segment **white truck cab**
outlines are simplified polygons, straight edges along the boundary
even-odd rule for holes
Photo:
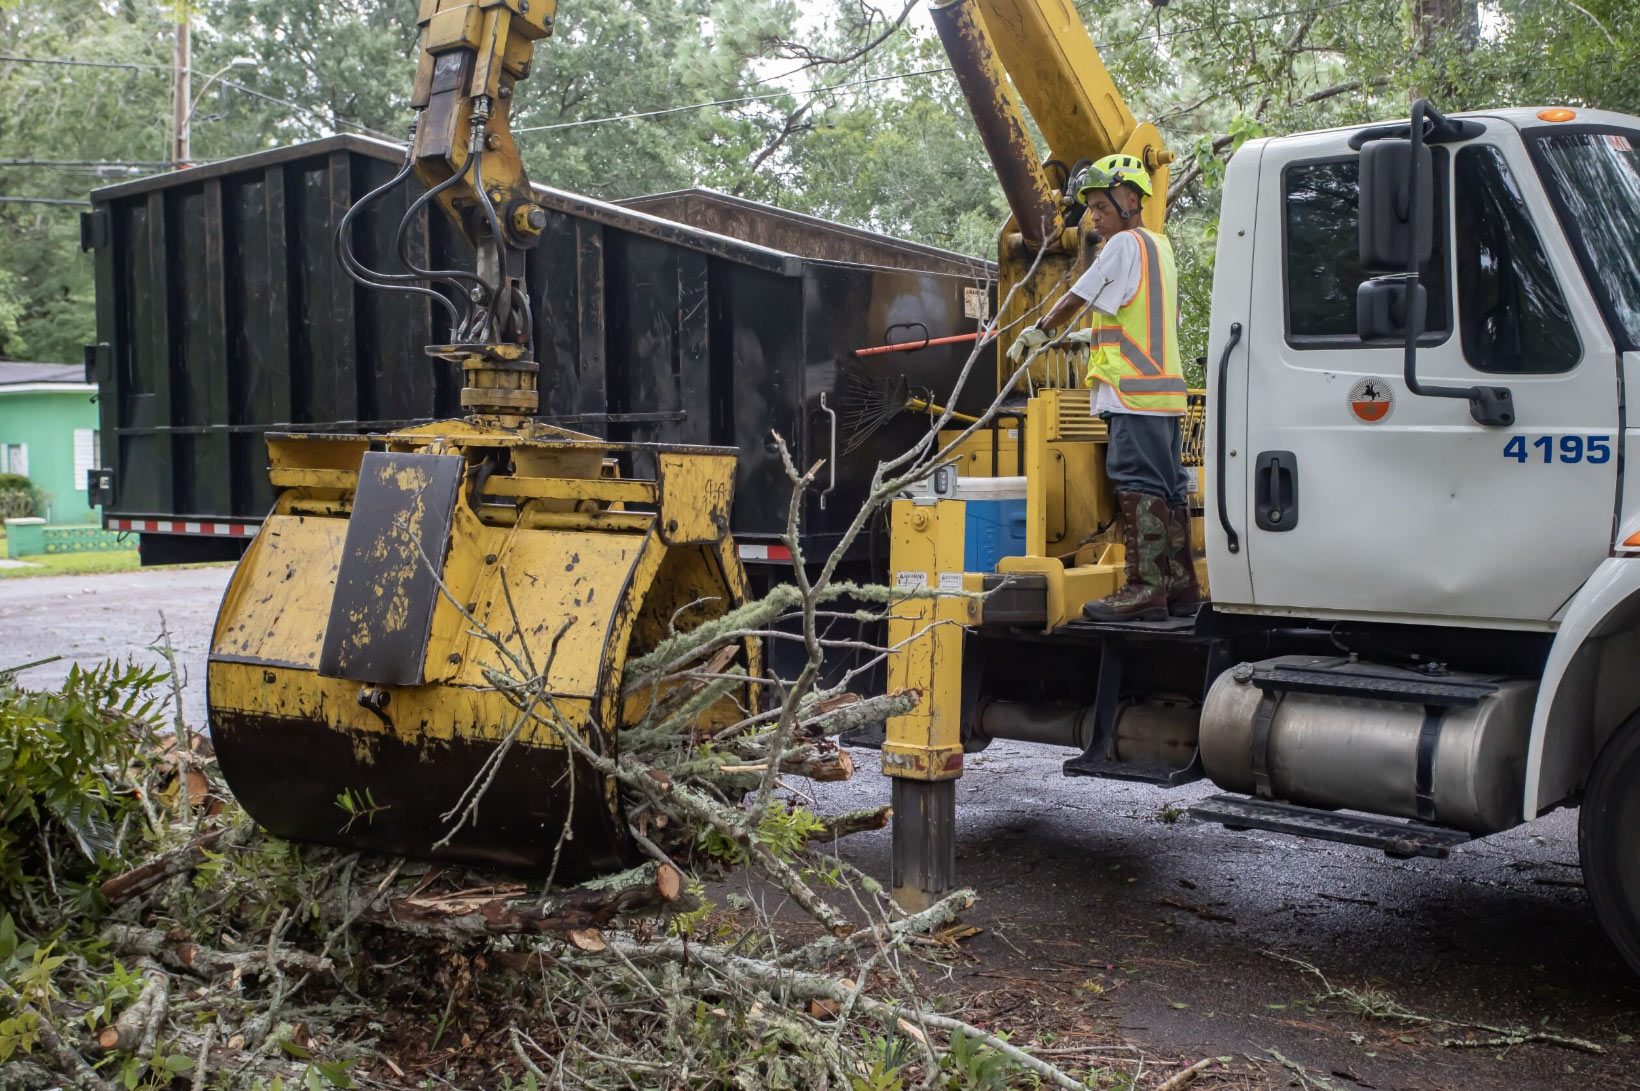
[[[1625,400],[1640,365],[1640,119],[1608,112],[1551,108],[1463,114],[1464,135],[1432,144],[1433,251],[1420,276],[1429,305],[1414,364],[1420,384],[1505,386],[1513,410],[1508,424],[1479,424],[1463,399],[1415,395],[1404,375],[1404,344],[1362,339],[1357,308],[1361,266],[1361,128],[1340,129],[1248,142],[1231,161],[1225,180],[1210,337],[1221,356],[1210,383],[1216,418],[1207,433],[1208,463],[1222,479],[1223,505],[1204,519],[1215,612],[1468,629],[1478,647],[1510,631],[1546,633],[1546,656],[1537,672],[1520,739],[1493,760],[1519,764],[1522,820],[1580,800],[1588,883],[1598,912],[1631,963],[1640,964],[1640,864],[1631,838],[1640,825],[1640,668],[1640,478],[1624,469],[1634,441]]]

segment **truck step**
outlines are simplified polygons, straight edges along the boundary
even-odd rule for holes
[[[1170,787],[1177,787],[1203,779],[1199,761],[1183,768],[1176,768],[1169,765],[1128,762],[1082,755],[1063,762],[1062,771],[1065,777],[1086,777],[1140,782]]]
[[[1196,616],[1185,617],[1169,617],[1156,621],[1098,621],[1080,617],[1071,619],[1055,631],[1055,635],[1116,636],[1195,637],[1197,622]]]
[[[1201,821],[1220,823],[1232,830],[1256,829],[1382,849],[1386,855],[1397,858],[1425,857],[1444,860],[1454,846],[1471,841],[1471,835],[1460,831],[1396,820],[1317,809],[1221,793],[1188,808],[1188,815]]]
[[[1416,704],[1438,707],[1472,707],[1499,691],[1494,678],[1466,674],[1436,675],[1383,665],[1301,656],[1287,656],[1252,670],[1249,681],[1262,690],[1310,693],[1338,697]]]

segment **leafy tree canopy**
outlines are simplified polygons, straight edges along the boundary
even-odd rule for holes
[[[556,35],[538,47],[535,72],[521,87],[513,118],[531,175],[546,183],[608,199],[701,184],[968,253],[988,254],[1007,210],[927,20],[897,0],[836,0],[829,8],[781,0],[562,0]],[[1224,160],[1247,138],[1400,114],[1415,90],[1451,109],[1551,102],[1634,111],[1640,104],[1640,40],[1624,33],[1640,12],[1638,0],[1176,0],[1164,9],[1143,0],[1078,0],[1077,6],[1137,117],[1156,121],[1177,153],[1170,223],[1181,257],[1188,355],[1203,353],[1217,205]],[[33,0],[0,4],[0,56],[73,59],[123,67],[79,67],[0,59],[0,159],[2,195],[80,198],[92,187],[159,168],[169,153],[172,31],[180,0]],[[216,160],[341,130],[403,138],[410,119],[407,98],[415,31],[403,0],[196,0],[187,11],[193,31],[193,151],[196,161]],[[4,203],[0,205],[0,357],[74,361],[93,333],[90,261],[78,253],[78,227],[72,206]],[[76,161],[130,163],[131,168],[63,166]]]

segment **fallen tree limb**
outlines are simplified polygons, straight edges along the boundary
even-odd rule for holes
[[[812,747],[807,747],[782,759],[780,767],[781,774],[797,776],[820,782],[836,782],[850,779],[854,772],[853,762],[847,751],[839,749],[822,752]]]
[[[684,897],[682,877],[677,868],[656,861],[622,873],[562,891],[524,896],[519,889],[473,893],[361,896],[347,910],[360,919],[415,933],[460,939],[507,934],[567,934],[602,928],[618,917],[677,903]]]
[[[810,837],[809,844],[822,844],[856,833],[883,829],[887,827],[892,817],[892,806],[884,806],[851,811],[831,816],[820,816],[825,827]]]
[[[1480,1031],[1492,1036],[1487,1039],[1449,1038],[1442,1041],[1441,1046],[1449,1048],[1476,1048],[1505,1047],[1533,1042],[1558,1046],[1595,1055],[1604,1055],[1607,1051],[1605,1047],[1589,1040],[1559,1035],[1524,1027],[1501,1027],[1464,1020],[1438,1018],[1419,1014],[1392,1003],[1388,1015],[1406,1024],[1429,1027],[1451,1027]],[[1322,1000],[1338,998],[1348,1001],[1358,1000],[1359,995],[1352,990],[1335,987],[1318,968],[1305,961],[1271,951],[1264,951],[1267,956],[1295,965],[1319,979],[1327,991]]]
[[[838,750],[823,753],[805,745],[780,760],[780,772],[784,775],[797,776],[820,782],[838,782],[850,779],[854,772],[853,762],[846,751]],[[726,764],[718,766],[718,772],[727,775],[737,775],[763,773],[768,767],[768,761],[754,763]]]
[[[269,956],[266,950],[227,952],[204,947],[183,938],[173,939],[168,933],[131,924],[113,924],[103,934],[104,939],[117,952],[150,957],[164,965],[207,979],[227,974],[260,974],[269,970]],[[275,969],[300,973],[329,974],[335,969],[332,961],[297,949],[277,946],[272,953],[272,964]]]
[[[100,1029],[96,1036],[97,1048],[103,1053],[130,1052],[136,1049],[146,1027],[157,991],[168,989],[168,980],[162,972],[155,969],[144,971],[144,985],[137,998],[110,1024]]]
[[[816,714],[804,718],[799,724],[798,733],[812,737],[837,735],[878,724],[893,716],[905,714],[915,708],[921,696],[920,691],[913,689],[901,689],[890,693],[827,707],[817,706]]]
[[[0,1086],[12,1091],[46,1091],[62,1086],[63,1076],[45,1066],[26,1060],[14,1059],[0,1066]]]
[[[1606,1047],[1592,1041],[1522,1028],[1497,1028],[1474,1024],[1465,1024],[1489,1032],[1494,1036],[1483,1039],[1461,1038],[1448,1038],[1441,1041],[1442,1046],[1448,1048],[1502,1048],[1532,1043],[1547,1044],[1599,1056],[1606,1055]]]
[[[19,1016],[29,1020],[40,1043],[51,1056],[61,1073],[72,1081],[73,1085],[83,1091],[112,1091],[111,1086],[90,1067],[80,1053],[67,1043],[53,1022],[31,1004],[4,979],[0,979],[0,995],[14,1007]]]
[[[1191,1065],[1170,1077],[1156,1087],[1154,1091],[1177,1091],[1193,1081],[1196,1076],[1205,1071],[1216,1062],[1216,1058],[1208,1057]]]
[[[142,1032],[135,1050],[136,1057],[145,1059],[153,1057],[169,1012],[170,979],[167,975],[150,971],[154,980],[155,987],[152,991],[150,1003],[145,1016]]]
[[[203,858],[205,851],[214,848],[228,831],[225,827],[210,832],[182,846],[161,853],[135,868],[104,881],[99,888],[100,894],[113,906],[148,890],[171,877],[192,870]]]
[[[773,963],[734,954],[721,949],[668,939],[647,944],[612,937],[608,945],[632,960],[661,958],[679,962],[694,961],[708,966],[744,987],[754,987],[799,1001],[826,1000],[840,1005],[847,1003],[877,1019],[887,1029],[925,1027],[950,1033],[959,1031],[966,1037],[990,1048],[1039,1077],[1047,1084],[1068,1091],[1093,1091],[1054,1066],[980,1028],[957,1019],[878,1000],[846,987],[840,979],[781,967]]]
[[[948,895],[928,908],[899,920],[856,931],[848,936],[823,938],[796,950],[777,960],[774,964],[782,967],[819,966],[842,954],[867,946],[889,946],[909,936],[934,932],[955,920],[959,914],[973,905],[975,900],[974,890],[964,889]]]

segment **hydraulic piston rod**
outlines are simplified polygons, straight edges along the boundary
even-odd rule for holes
[[[1019,99],[993,46],[975,0],[947,0],[931,5],[931,15],[1020,231],[1028,247],[1035,248],[1063,228],[1062,199],[1039,162],[1037,152],[1026,128]]]

